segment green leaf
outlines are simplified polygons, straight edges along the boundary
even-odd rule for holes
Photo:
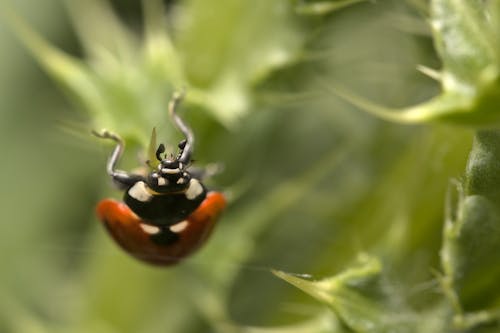
[[[295,15],[289,0],[277,0],[273,1],[259,0],[249,2],[236,0],[222,0],[217,3],[223,10],[215,11],[213,3],[202,0],[190,0],[185,2],[184,11],[190,14],[189,19],[178,36],[178,48],[183,57],[187,79],[197,91],[195,96],[198,103],[215,111],[220,120],[228,126],[234,126],[247,113],[251,110],[252,102],[253,85],[265,79],[272,71],[284,66],[297,59],[305,36],[295,21]],[[200,38],[200,36],[209,36],[209,38]]]
[[[92,128],[105,128],[117,133],[123,137],[145,145],[147,141],[147,134],[159,119],[166,118],[167,98],[171,91],[173,82],[167,74],[158,77],[158,73],[146,69],[154,66],[145,62],[149,59],[144,57],[143,47],[113,14],[106,2],[90,1],[84,4],[68,2],[77,30],[88,54],[88,59],[77,59],[54,47],[14,13],[9,13],[8,17],[11,26],[45,71],[70,92],[71,96],[75,98],[91,116]],[[172,59],[166,58],[162,62],[168,62]]]
[[[500,102],[500,30],[498,29],[499,1],[495,0],[487,2],[474,0],[432,0],[430,8],[430,19],[435,46],[442,63],[442,68],[440,72],[432,71],[432,78],[439,80],[442,88],[441,94],[427,101],[417,105],[403,108],[388,108],[369,101],[343,88],[338,83],[330,82],[324,84],[337,95],[366,111],[385,120],[406,123],[418,123],[441,122],[479,127],[495,125],[500,125],[500,113],[497,106]],[[427,69],[424,73],[431,73]]]
[[[100,108],[99,105],[100,93],[95,84],[94,79],[88,71],[84,62],[65,53],[50,44],[27,24],[24,20],[11,10],[6,9],[4,14],[10,25],[23,43],[30,51],[46,72],[54,78],[58,82],[80,99],[80,101],[86,105],[87,110],[92,111]]]
[[[158,166],[160,162],[159,161],[156,157],[156,152],[158,147],[157,144],[157,140],[156,129],[157,128],[153,127],[150,142],[148,146],[148,158],[147,163],[152,169],[156,169]]]
[[[84,2],[68,1],[65,2],[73,24],[81,42],[90,59],[97,62],[112,61],[131,61],[131,58],[135,57],[135,50],[139,45],[139,41],[133,33],[117,17],[108,1],[89,0]]]
[[[467,329],[481,323],[500,319],[500,293],[497,286],[500,279],[500,209],[498,203],[500,199],[500,131],[479,131],[476,136],[473,148],[468,161],[467,170],[464,182],[455,184],[457,191],[455,198],[449,196],[448,211],[444,231],[443,247],[441,253],[441,258],[444,275],[442,282],[446,294],[454,306],[456,313],[455,322],[459,329]]]
[[[329,311],[325,311],[312,319],[307,321],[291,325],[284,326],[264,327],[245,327],[242,332],[249,333],[312,333],[310,332],[319,333],[350,333],[350,330],[342,325]],[[235,328],[235,332],[241,332],[242,328]]]
[[[443,90],[470,89],[465,86],[469,83],[472,87],[481,83],[484,71],[492,67],[498,70],[498,49],[499,45],[498,35],[499,31],[494,31],[489,19],[491,13],[484,1],[472,0],[432,0],[431,5],[431,24],[433,32],[435,46],[443,64],[443,72],[447,74],[447,78],[443,82]],[[499,2],[495,0],[489,2]]]
[[[311,281],[282,271],[273,271],[273,274],[297,287],[330,307],[349,328],[356,332],[386,332],[397,327],[399,332],[407,331],[404,324],[406,320],[404,308],[392,309],[381,280],[382,267],[379,260],[362,253],[352,266],[336,276],[318,281]]]
[[[107,1],[90,0],[83,2],[65,1],[77,32],[86,52],[86,59],[76,59],[52,46],[19,18],[12,19],[14,29],[46,71],[70,91],[91,115],[94,127],[105,128],[145,145],[148,139],[145,135],[165,113],[168,96],[176,89],[187,86],[186,104],[201,106],[227,127],[234,127],[251,108],[251,97],[254,84],[266,78],[270,72],[297,59],[304,36],[296,23],[292,7],[288,0],[281,0],[272,2],[261,0],[250,3],[232,0],[226,0],[219,5],[226,10],[216,12],[212,10],[213,5],[203,1],[193,0],[183,3],[179,10],[190,17],[183,29],[177,31],[175,45],[171,40],[164,17],[165,9],[160,0],[143,1],[145,27],[143,36],[137,35],[119,19]],[[208,35],[212,37],[200,41],[199,35]],[[253,47],[247,47],[251,41]]]

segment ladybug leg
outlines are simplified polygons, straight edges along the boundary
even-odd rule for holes
[[[121,137],[116,134],[106,130],[102,130],[101,132],[93,131],[91,132],[99,138],[112,140],[116,142],[116,146],[108,160],[107,167],[107,172],[112,178],[121,188],[125,188],[129,187],[139,181],[143,180],[143,177],[140,175],[128,173],[120,170],[116,170],[116,166],[123,152],[124,148],[124,142]]]
[[[176,112],[179,105],[182,101],[185,95],[184,89],[182,92],[175,92],[169,104],[168,108],[169,114],[177,128],[182,132],[185,138],[179,145],[180,151],[178,159],[179,162],[186,166],[191,162],[191,156],[194,144],[194,136],[192,131],[188,125],[180,118]]]

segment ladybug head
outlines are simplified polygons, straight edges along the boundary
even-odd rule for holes
[[[182,140],[178,146],[180,150],[177,156],[171,154],[165,153],[165,147],[162,143],[158,147],[155,154],[158,161],[157,170],[155,170],[150,174],[149,181],[149,185],[156,191],[160,193],[168,193],[182,191],[188,187],[191,176],[187,170],[190,162],[190,154],[185,155],[185,151],[187,144],[187,140]]]
[[[161,143],[158,147],[155,154],[158,161],[159,161],[158,168],[158,172],[162,175],[169,175],[184,172],[190,162],[190,153],[185,156],[184,151],[187,144],[187,140],[182,140],[178,146],[180,150],[176,157],[172,154],[164,154],[165,150],[165,146]]]

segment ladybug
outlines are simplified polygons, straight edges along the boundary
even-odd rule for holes
[[[97,215],[113,239],[128,253],[138,259],[154,265],[172,265],[194,252],[207,240],[226,205],[226,200],[222,193],[207,190],[201,181],[203,172],[189,171],[194,140],[192,131],[177,114],[176,110],[183,96],[175,93],[169,104],[169,114],[175,126],[186,136],[178,145],[179,151],[177,156],[165,154],[165,146],[160,144],[153,155],[154,161],[148,161],[149,171],[144,173],[131,173],[115,169],[124,149],[124,141],[117,135],[105,130],[99,133],[93,132],[98,137],[112,140],[117,143],[107,163],[107,172],[114,182],[124,190],[123,201],[105,199],[99,202],[96,209]],[[156,146],[155,130],[153,130],[150,149]]]

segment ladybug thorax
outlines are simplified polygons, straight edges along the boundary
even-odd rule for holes
[[[179,174],[175,177],[171,175],[167,176],[155,171],[150,174],[148,178],[137,182],[129,188],[124,195],[124,201],[130,208],[133,212],[150,224],[166,226],[175,224],[184,220],[205,200],[207,192],[204,186],[198,179],[194,178],[187,172]],[[182,180],[181,185],[175,179]]]

